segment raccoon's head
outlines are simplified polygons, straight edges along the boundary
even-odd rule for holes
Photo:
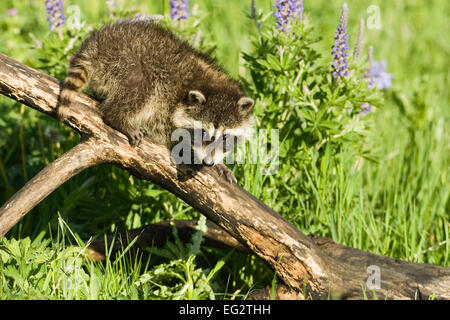
[[[190,144],[192,152],[192,161],[196,164],[202,164],[210,166],[223,162],[223,158],[229,153],[233,151],[236,144],[245,141],[250,134],[253,126],[253,116],[252,112],[254,103],[253,99],[245,96],[239,90],[227,88],[216,89],[205,87],[197,90],[189,90],[181,102],[178,103],[173,114],[172,121],[173,126],[177,129],[185,129],[190,135],[191,140]]]

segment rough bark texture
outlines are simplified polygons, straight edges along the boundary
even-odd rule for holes
[[[58,187],[66,181],[83,170],[98,163],[102,150],[97,148],[95,140],[90,139],[79,144],[46,167],[33,178],[0,208],[0,236],[5,235],[21,218]]]
[[[345,298],[362,298],[368,277],[367,270],[368,265],[377,265],[380,269],[381,281],[380,288],[374,290],[379,298],[413,299],[419,297],[425,298],[432,294],[442,298],[450,298],[450,268],[421,264],[413,264],[375,255],[354,249],[345,249],[338,245],[329,253],[330,244],[326,242],[318,244],[302,233],[270,208],[237,185],[231,185],[218,175],[214,169],[205,167],[195,172],[187,167],[177,167],[170,160],[169,151],[164,147],[144,140],[139,147],[131,147],[126,137],[104,124],[95,106],[97,102],[81,93],[73,107],[73,113],[63,122],[81,134],[84,141],[89,141],[90,151],[96,154],[95,160],[79,159],[70,173],[54,163],[47,169],[52,171],[52,176],[63,182],[87,166],[104,162],[112,163],[127,170],[136,177],[154,182],[165,188],[198,210],[270,265],[285,284],[305,297],[318,298],[338,297]],[[1,93],[54,118],[59,89],[59,84],[57,80],[24,65],[0,53],[0,89]],[[32,208],[17,201],[10,201],[0,211],[0,228],[2,237],[10,228],[12,221],[17,221]],[[26,192],[37,188],[29,183],[13,197],[35,204],[61,184],[56,182],[44,192]],[[74,154],[76,150],[66,154]]]

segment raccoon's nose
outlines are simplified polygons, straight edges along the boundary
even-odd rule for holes
[[[214,161],[212,157],[208,156],[209,157],[205,157],[203,160],[203,164],[207,166],[212,166],[214,165]]]

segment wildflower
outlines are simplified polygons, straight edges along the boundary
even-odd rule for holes
[[[12,8],[8,10],[7,11],[7,15],[10,16],[16,16],[18,13],[18,9],[16,8]]]
[[[64,4],[62,0],[48,0],[45,2],[46,8],[46,12],[48,16],[47,19],[48,23],[49,21],[49,26],[50,30],[52,30],[65,24],[65,16],[63,12],[64,6]]]
[[[370,61],[370,66],[367,71],[364,78],[369,81],[368,85],[369,89],[375,87],[380,90],[389,88],[392,84],[392,79],[393,75],[389,73],[385,72],[387,65],[386,59],[379,62],[373,59],[373,47],[369,47],[368,58],[369,63]],[[364,102],[361,106],[361,110],[358,114],[362,117],[366,115],[371,111],[372,107],[369,103]]]
[[[373,106],[366,102],[365,102],[361,105],[361,109],[359,113],[359,116],[362,117],[366,116],[370,112],[373,107]]]
[[[65,20],[66,20],[65,16],[63,12],[64,6],[64,4],[62,0],[46,0],[45,5],[46,6],[47,20],[49,23],[49,29],[52,30],[56,28],[61,39],[62,39],[62,34],[60,30],[60,27],[65,24]]]
[[[255,0],[251,0],[251,18],[254,22],[257,28],[259,34],[261,34],[261,23],[258,21],[256,7]]]
[[[365,23],[364,19],[361,19],[360,22],[357,40],[356,45],[355,44],[353,55],[354,59],[360,59],[364,44],[364,39]]]
[[[110,18],[113,18],[114,16],[114,8],[117,7],[117,2],[114,0],[107,0],[106,3],[108,7],[109,11]]]
[[[372,89],[375,85],[379,89],[386,89],[392,86],[392,79],[393,75],[389,73],[385,72],[388,63],[384,59],[379,62],[372,60],[369,69],[367,70],[366,77],[369,81],[368,87]]]
[[[300,20],[304,10],[303,4],[303,0],[277,0],[273,7],[277,10],[273,13],[277,21],[277,27],[282,30],[288,32],[290,29],[293,22]]]
[[[348,75],[348,68],[349,70],[347,59],[349,47],[348,44],[347,21],[348,21],[348,8],[346,3],[343,3],[340,21],[337,29],[335,35],[334,39],[335,45],[332,46],[332,55],[334,59],[332,63],[333,71],[333,76],[336,78],[340,78],[344,77]]]
[[[189,7],[188,0],[170,0],[170,5],[171,9],[170,11],[171,19],[174,20],[186,20],[189,15]]]

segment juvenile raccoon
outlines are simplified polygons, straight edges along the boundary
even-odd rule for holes
[[[209,143],[219,138],[227,140],[239,138],[252,126],[254,101],[243,94],[238,84],[233,80],[207,56],[195,50],[185,42],[180,40],[167,30],[155,23],[130,20],[106,25],[88,37],[71,59],[67,77],[63,84],[58,107],[58,116],[62,119],[67,117],[70,112],[70,106],[76,95],[87,85],[97,99],[101,101],[99,107],[107,124],[126,135],[131,145],[137,146],[146,134],[154,142],[172,148],[171,133],[178,128],[185,128],[191,130],[200,123],[204,139],[199,148],[192,148],[196,157],[209,166],[217,164],[220,172],[230,181],[236,180],[221,162],[225,154],[221,148],[215,148],[211,151],[207,151]]]

